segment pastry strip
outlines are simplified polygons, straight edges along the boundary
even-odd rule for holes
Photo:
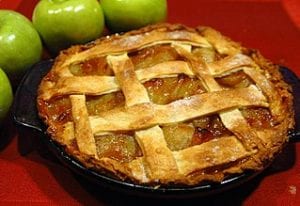
[[[208,68],[211,75],[215,77],[221,77],[229,74],[235,72],[239,71],[243,69],[242,67],[249,66],[253,65],[254,63],[249,57],[242,54],[237,54],[235,55],[226,57],[226,58],[207,64],[207,68]]]
[[[178,166],[179,172],[185,176],[191,175],[194,171],[204,169],[215,166],[217,166],[233,162],[239,159],[244,158],[250,155],[251,153],[246,151],[242,144],[233,136],[229,136],[227,137],[223,137],[219,139],[215,139],[211,141],[182,150],[177,152],[173,152],[175,158]]]
[[[197,43],[205,47],[211,47],[207,40],[196,33],[182,30],[183,31],[171,31],[167,32],[155,31],[148,32],[147,35],[139,34],[134,35],[130,36],[123,36],[123,38],[116,39],[113,43],[109,41],[103,41],[91,48],[82,52],[74,54],[68,59],[63,63],[62,67],[65,67],[75,62],[78,62],[90,58],[107,54],[117,54],[122,53],[125,51],[129,52],[134,50],[143,48],[147,45],[152,45],[152,43],[158,44],[159,42],[164,43],[169,43],[175,41],[187,41]]]
[[[200,32],[202,36],[204,36],[210,44],[212,44],[217,51],[221,54],[230,55],[230,56],[239,53],[241,53],[241,48],[239,44],[231,41],[227,38],[225,37],[219,32],[213,29],[203,27]]]
[[[137,78],[134,70],[134,66],[131,61],[128,57],[126,53],[122,55],[116,56],[110,56],[110,54],[107,58],[108,62],[111,66],[115,74],[117,80],[125,97],[126,101],[126,106],[131,106],[136,104],[145,103],[150,101],[146,88],[141,84]]]
[[[157,126],[144,130],[135,132],[136,138],[142,150],[144,155],[143,159],[146,164],[144,164],[147,174],[151,179],[163,181],[168,179],[170,176],[174,178],[178,172],[177,165],[172,153],[168,147],[166,141],[165,141],[163,132],[159,126]]]
[[[149,103],[136,105],[124,109],[119,109],[117,108],[100,114],[99,117],[90,117],[91,126],[94,134],[98,132],[106,131],[129,130],[139,129],[158,124],[164,124],[180,122],[201,116],[207,115],[238,107],[253,106],[258,106],[267,107],[268,105],[264,96],[253,86],[246,88],[242,88],[230,90],[218,91],[210,93],[205,93],[192,96],[187,99],[183,99],[175,101],[166,105],[158,105]],[[227,98],[225,102],[220,103],[219,100]]]
[[[281,100],[280,102],[281,99],[278,93],[275,89],[270,83],[270,81],[260,72],[264,72],[255,68],[253,68],[245,67],[243,70],[256,84],[268,98],[269,102],[271,102],[270,105],[270,110],[272,114],[275,118],[279,118],[279,116],[281,116],[282,109],[281,104],[282,106]]]
[[[83,95],[71,95],[70,98],[72,105],[72,113],[74,124],[74,132],[77,143],[79,149],[82,153],[96,157],[97,155],[95,140],[90,125],[89,118],[87,110],[85,103],[85,96]]]

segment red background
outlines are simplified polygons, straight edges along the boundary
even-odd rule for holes
[[[19,204],[26,205],[30,204],[37,205],[116,205],[132,204],[157,205],[161,204],[214,205],[300,205],[300,143],[290,143],[270,168],[253,180],[235,189],[211,197],[182,200],[157,200],[134,197],[128,197],[100,188],[92,187],[73,174],[54,159],[43,146],[31,142],[37,138],[31,133],[22,133],[17,131],[9,118],[1,131],[0,142],[0,205]],[[287,66],[300,76],[300,0],[294,0],[279,1],[275,0],[266,0],[262,1],[254,0],[168,0],[169,10],[168,21],[174,23],[182,23],[190,26],[205,25],[213,27],[247,47],[259,49],[263,55],[276,63]],[[0,8],[17,10],[30,18],[35,4],[38,0],[0,0]]]

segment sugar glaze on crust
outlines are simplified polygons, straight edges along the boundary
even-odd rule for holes
[[[277,66],[265,59],[259,52],[243,47],[209,27],[189,28],[183,25],[157,24],[123,34],[104,37],[85,45],[75,46],[61,52],[51,70],[43,79],[39,87],[37,99],[39,114],[48,127],[48,132],[52,138],[63,146],[67,152],[87,167],[92,169],[111,174],[115,177],[141,184],[156,185],[179,184],[194,185],[206,181],[221,181],[228,175],[241,173],[247,170],[262,170],[281,150],[288,140],[287,133],[294,126],[291,89],[283,80]],[[165,78],[179,78],[178,82],[201,82],[191,96],[185,96],[163,104],[152,102],[158,96],[153,85],[158,85]],[[94,75],[88,74],[74,75],[74,68],[80,69],[80,63],[94,59],[105,62],[97,64],[101,71],[108,67],[108,74]],[[117,106],[106,110],[90,109],[91,99],[100,96],[106,97],[114,93],[113,101],[119,98]],[[149,51],[161,51],[159,49],[173,52],[176,58],[167,60],[158,59]],[[123,150],[122,159],[102,145]],[[134,59],[135,55],[146,59],[137,61],[142,65],[145,61],[146,66],[138,69]],[[213,136],[204,141],[204,134],[208,131],[212,131]],[[180,131],[184,141],[178,140],[176,135],[172,131]],[[147,55],[153,55],[154,63],[148,63]],[[224,86],[230,77],[230,86]],[[218,131],[210,127],[223,127]],[[110,143],[104,142],[104,138],[110,139]],[[153,98],[148,92],[154,90]],[[267,111],[263,116],[259,111]],[[110,151],[109,155],[103,155],[106,151]],[[96,70],[94,66],[88,72]],[[184,95],[192,91],[183,91]],[[166,137],[170,134],[171,139]]]

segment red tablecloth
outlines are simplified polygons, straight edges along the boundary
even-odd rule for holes
[[[220,194],[205,198],[197,198],[186,200],[157,200],[134,197],[125,197],[107,190],[93,187],[82,181],[54,159],[43,147],[34,143],[35,137],[31,134],[18,133],[9,119],[1,132],[0,141],[0,205],[16,204],[53,205],[100,205],[151,204],[230,205],[300,205],[300,143],[290,143],[282,154],[269,169],[253,180],[235,189]],[[214,27],[235,40],[241,42],[247,47],[258,49],[268,58],[274,62],[288,67],[294,71],[300,76],[300,0],[283,1],[269,0],[260,1],[250,0],[220,0],[216,1],[182,0],[169,0],[169,13],[168,21],[174,23],[183,23],[190,26],[207,25]],[[0,0],[0,8],[8,8],[17,10],[30,17],[33,8],[37,0],[6,0]]]

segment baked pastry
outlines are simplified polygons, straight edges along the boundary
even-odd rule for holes
[[[48,127],[48,132],[52,138],[64,147],[67,152],[87,167],[126,180],[140,184],[155,185],[181,184],[194,185],[206,181],[220,182],[229,175],[242,173],[248,170],[262,170],[284,146],[288,139],[287,134],[294,124],[291,93],[288,85],[283,81],[277,66],[262,57],[257,51],[244,48],[213,29],[207,27],[189,28],[182,25],[160,24],[125,33],[104,37],[85,45],[75,46],[61,52],[50,71],[43,79],[39,87],[37,101],[39,115]]]

